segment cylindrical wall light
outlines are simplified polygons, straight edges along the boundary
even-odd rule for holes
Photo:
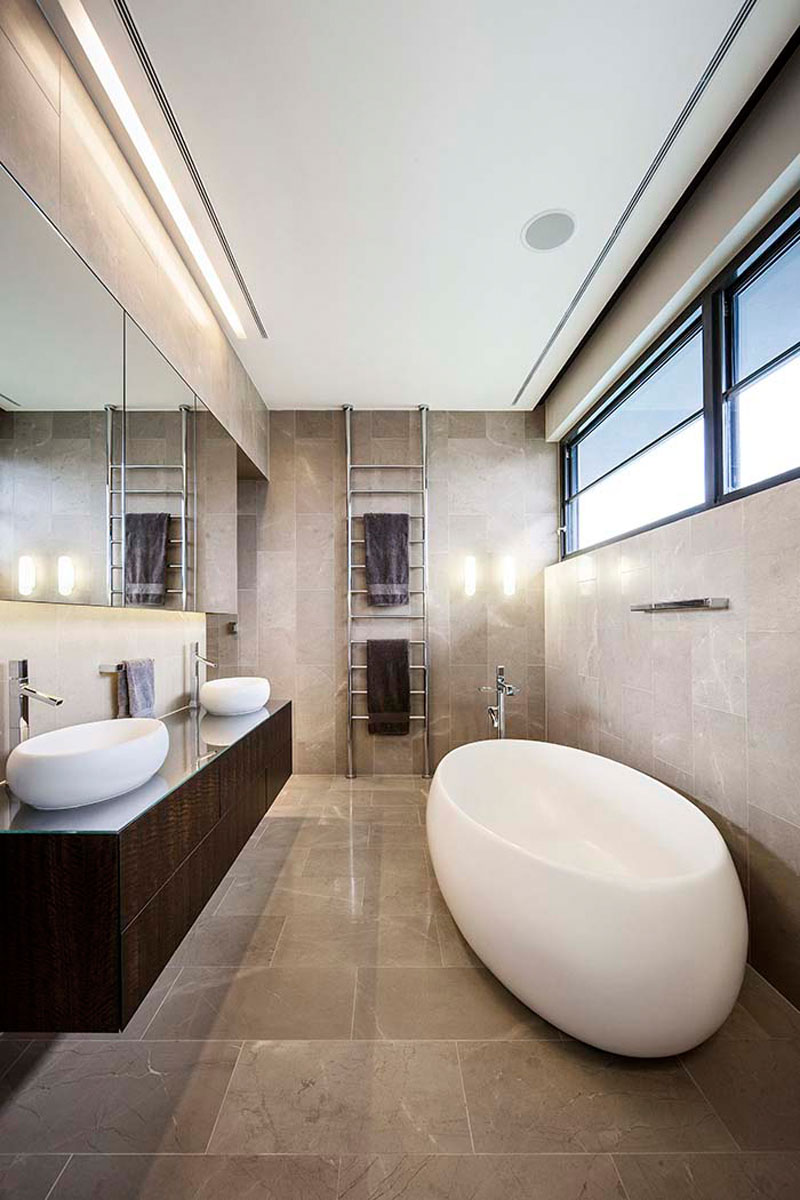
[[[34,560],[31,555],[21,555],[18,560],[18,593],[24,596],[31,595],[35,589],[36,585],[36,570]]]
[[[510,597],[514,595],[516,591],[516,570],[514,556],[504,556],[502,563],[502,576],[503,592],[505,596]]]
[[[477,564],[476,557],[472,555],[466,555],[464,561],[464,594],[469,597],[474,596],[476,592],[477,576]]]
[[[72,594],[75,584],[75,572],[74,565],[70,556],[64,555],[58,557],[57,566],[57,583],[59,596],[68,596]]]

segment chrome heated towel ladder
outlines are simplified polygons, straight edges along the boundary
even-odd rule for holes
[[[191,483],[189,465],[194,456],[192,409],[187,405],[180,406],[181,434],[181,462],[176,464],[127,463],[127,447],[126,414],[115,406],[109,405],[105,407],[106,417],[106,527],[107,531],[106,586],[108,604],[125,606],[126,552],[126,519],[128,498],[132,496],[161,496],[177,505],[178,514],[171,514],[171,525],[178,522],[178,537],[174,536],[171,527],[168,547],[180,547],[180,562],[168,561],[167,570],[174,576],[178,574],[179,585],[166,588],[167,596],[180,596],[180,608],[185,611],[189,608],[190,526],[194,509],[190,512]],[[158,488],[128,487],[128,472],[178,472],[179,486]],[[115,437],[115,417],[119,419],[120,433]],[[191,539],[192,554],[196,551],[196,537]],[[114,460],[118,442],[120,458]],[[119,557],[115,557],[115,548],[119,548]]]
[[[420,462],[415,464],[353,462],[353,406],[344,406],[346,444],[347,522],[347,624],[348,628],[347,687],[347,778],[355,778],[354,730],[356,721],[369,721],[368,713],[354,711],[366,700],[366,637],[361,636],[370,622],[391,621],[398,625],[408,623],[412,711],[411,722],[423,723],[423,771],[426,778],[430,775],[430,674],[428,592],[429,588],[428,453],[428,407],[419,405],[420,436]],[[357,609],[354,598],[366,596],[365,562],[361,548],[365,546],[363,511],[357,512],[369,499],[384,497],[408,497],[409,521],[409,612],[373,612]],[[405,486],[367,486],[371,473],[401,473]]]

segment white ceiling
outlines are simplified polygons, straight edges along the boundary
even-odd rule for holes
[[[199,228],[249,333],[236,349],[270,407],[407,406],[507,408],[740,8],[740,0],[570,0],[556,5],[539,0],[284,0],[128,0],[131,9],[270,336],[260,339],[110,0],[83,0]],[[533,405],[782,48],[800,19],[800,0],[760,0],[608,259],[526,392],[523,405]],[[519,231],[532,214],[554,207],[567,208],[577,219],[576,237],[560,250],[538,255],[522,246]]]

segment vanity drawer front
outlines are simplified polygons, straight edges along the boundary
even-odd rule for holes
[[[120,838],[121,904],[121,926],[126,927],[214,827],[220,816],[220,780],[218,768],[212,763],[123,831]]]

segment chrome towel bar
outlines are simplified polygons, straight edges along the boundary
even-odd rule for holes
[[[685,600],[672,600],[635,605],[631,605],[631,612],[645,612],[650,613],[676,611],[722,610],[730,607],[729,597],[705,597]]]

